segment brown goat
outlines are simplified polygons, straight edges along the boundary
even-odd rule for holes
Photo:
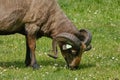
[[[26,57],[25,62],[26,66],[31,66],[36,69],[37,68],[39,67],[37,63],[35,55],[36,39],[40,38],[43,36],[45,36],[53,39],[53,46],[54,56],[49,54],[49,56],[54,57],[52,58],[57,58],[57,44],[58,44],[61,50],[62,54],[66,61],[69,68],[73,69],[77,68],[80,62],[81,58],[83,52],[90,49],[91,48],[90,43],[92,38],[90,32],[84,29],[78,30],[73,24],[66,16],[60,8],[56,0],[0,0],[0,35],[7,35],[11,34],[18,33],[25,35],[26,39],[26,49],[27,47],[26,53]]]

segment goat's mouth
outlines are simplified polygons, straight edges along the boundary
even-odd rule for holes
[[[76,57],[71,60],[65,58],[66,64],[67,62],[67,67],[71,70],[75,70],[79,68],[79,66],[81,58],[80,57]]]

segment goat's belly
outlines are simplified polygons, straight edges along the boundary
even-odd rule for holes
[[[6,35],[10,34],[19,33],[20,31],[21,30],[22,30],[23,27],[20,25],[16,25],[12,26],[6,26],[8,27],[4,26],[1,28],[0,29],[0,35]],[[1,27],[1,26],[0,25],[0,27]],[[22,32],[23,31],[21,31],[21,32]]]
[[[13,26],[4,26],[1,28],[0,29],[0,35],[5,35],[17,33],[22,32],[21,30],[24,30],[22,28],[24,27],[22,26],[17,24]],[[0,27],[1,27],[1,26],[0,25]]]
[[[0,35],[3,34],[1,35],[7,34],[14,33],[20,30],[21,28],[22,23],[23,25],[22,20],[25,14],[22,9],[20,10],[15,10],[9,13],[6,14],[8,15],[4,15],[0,16],[1,17],[0,20]]]
[[[10,18],[12,17],[7,17],[7,18],[1,21],[0,22],[0,35],[11,34],[12,34],[21,30],[22,26],[23,23],[20,21],[18,21],[20,20],[15,17]]]

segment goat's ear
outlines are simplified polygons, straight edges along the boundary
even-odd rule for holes
[[[88,45],[85,50],[86,51],[87,51],[91,50],[92,46],[90,45]]]
[[[79,38],[86,46],[85,52],[86,51],[87,51],[91,49],[91,45],[90,44],[92,39],[92,35],[91,34],[88,30],[84,29],[81,29],[79,30],[80,34]]]
[[[87,30],[85,29],[81,29],[79,30],[80,34],[80,38],[81,37],[85,39],[88,35],[89,34]]]

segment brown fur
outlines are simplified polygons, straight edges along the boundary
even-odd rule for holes
[[[55,0],[24,0],[25,1],[21,0],[0,0],[1,6],[3,7],[0,7],[0,32],[4,32],[5,32],[5,35],[8,31],[9,35],[11,33],[21,33],[26,34],[20,31],[26,28],[22,25],[27,23],[32,24],[30,23],[35,24],[38,32],[37,33],[41,36],[43,35],[53,37],[59,33],[64,32],[71,32],[69,33],[77,32],[77,30],[74,26],[62,11]],[[29,30],[30,33],[34,33],[35,30]],[[57,33],[56,31],[57,28]]]

